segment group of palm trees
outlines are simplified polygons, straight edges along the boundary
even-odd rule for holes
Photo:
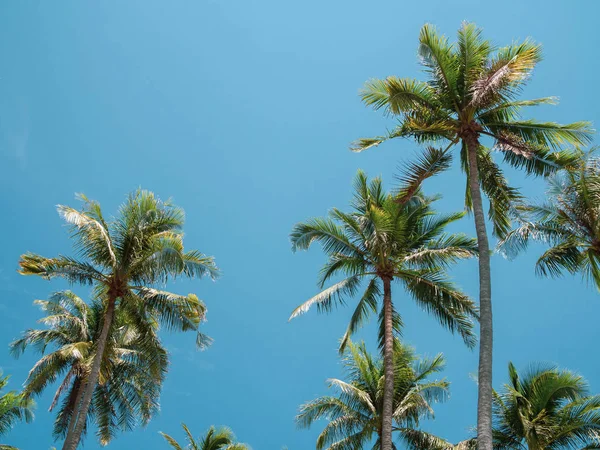
[[[532,240],[544,241],[550,248],[540,256],[535,269],[542,275],[557,276],[564,272],[581,273],[600,289],[600,164],[592,151],[583,151],[594,133],[587,121],[564,125],[521,118],[523,107],[557,103],[553,97],[522,101],[517,97],[541,56],[541,47],[529,40],[500,48],[494,47],[474,24],[462,24],[455,44],[427,24],[421,29],[418,53],[428,78],[424,81],[393,77],[368,81],[361,95],[364,103],[398,119],[398,125],[384,136],[356,140],[351,149],[360,152],[394,138],[408,138],[425,147],[421,157],[405,165],[398,187],[387,193],[380,178],[370,179],[361,171],[356,175],[350,212],[332,208],[327,218],[315,218],[296,225],[291,234],[293,250],[307,249],[317,241],[328,256],[318,281],[322,291],[294,310],[291,319],[314,307],[325,312],[353,297],[357,304],[339,345],[348,378],[329,380],[338,395],[321,397],[302,406],[296,420],[303,428],[322,418],[327,422],[316,443],[317,449],[395,449],[394,437],[410,449],[526,449],[600,448],[600,396],[590,395],[584,378],[555,366],[534,365],[523,375],[509,364],[509,381],[498,393],[492,389],[492,299],[488,223],[499,242],[496,250],[512,258]],[[59,381],[50,410],[57,410],[53,436],[64,440],[63,450],[75,450],[92,422],[100,442],[106,446],[120,431],[148,423],[158,409],[158,399],[170,359],[157,331],[160,326],[176,331],[195,331],[198,348],[210,345],[210,339],[198,330],[207,310],[194,294],[180,295],[162,290],[167,281],[180,277],[219,276],[213,258],[183,247],[183,210],[141,189],[130,195],[115,219],[105,220],[99,204],[82,196],[82,209],[59,206],[59,213],[70,226],[77,256],[48,258],[29,253],[21,256],[20,273],[64,280],[92,288],[89,302],[70,291],[56,292],[46,301],[36,301],[46,315],[41,321],[45,328],[28,330],[10,346],[15,357],[31,346],[43,355],[30,372],[22,393],[7,393],[0,400],[0,436],[17,420],[31,418],[32,398]],[[433,403],[447,399],[448,381],[430,379],[444,368],[444,358],[422,359],[398,339],[404,323],[391,295],[396,281],[404,292],[448,330],[459,335],[470,348],[479,345],[477,428],[473,438],[455,444],[420,430],[420,421],[433,414]],[[424,194],[424,181],[450,168],[456,148],[466,183],[464,213],[438,214],[433,207],[440,197]],[[492,155],[500,153],[505,163],[548,181],[548,201],[531,205],[517,189],[509,184]],[[479,304],[452,283],[448,271],[459,260],[477,257],[479,264]],[[212,428],[198,441],[184,424],[189,449],[244,449],[229,430]],[[378,315],[380,356],[370,355],[364,343],[353,343],[352,336],[372,314]],[[463,218],[470,211],[475,219],[476,238],[446,232],[446,226]],[[162,434],[171,448],[184,449],[172,436]],[[487,220],[482,195],[490,201]],[[474,323],[479,322],[478,340]]]

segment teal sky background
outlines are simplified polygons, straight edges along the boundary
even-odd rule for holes
[[[211,425],[227,425],[255,449],[309,450],[322,427],[297,431],[293,419],[299,405],[327,392],[326,378],[342,376],[336,348],[352,309],[344,307],[329,315],[309,314],[287,324],[291,309],[317,292],[316,277],[325,255],[316,247],[307,253],[292,254],[288,235],[294,223],[349,204],[353,176],[359,167],[392,185],[397,165],[415,155],[418,146],[404,139],[358,155],[347,151],[351,140],[381,133],[394,122],[362,106],[357,92],[368,78],[394,75],[422,77],[416,55],[419,28],[428,21],[453,39],[462,20],[475,21],[495,43],[502,45],[529,36],[544,44],[544,57],[524,94],[528,97],[558,95],[561,105],[531,110],[536,118],[566,122],[586,119],[598,124],[599,2],[519,1],[323,1],[241,0],[57,2],[3,1],[0,8],[0,198],[2,249],[0,256],[0,368],[12,376],[10,388],[19,388],[37,357],[32,352],[15,361],[8,353],[8,343],[41,317],[32,303],[67,285],[17,275],[18,255],[30,250],[49,256],[72,253],[67,232],[56,212],[55,204],[77,205],[75,193],[82,192],[101,203],[106,214],[114,214],[127,193],[140,186],[172,199],[187,212],[186,245],[214,256],[223,273],[222,279],[170,283],[172,291],[197,293],[208,304],[208,321],[203,330],[216,340],[207,352],[195,352],[193,334],[163,335],[171,354],[171,368],[161,397],[161,413],[145,428],[118,436],[109,449],[166,449],[159,430],[183,439],[179,424],[185,421],[198,436]],[[600,393],[600,361],[596,355],[600,296],[576,276],[555,280],[536,278],[533,264],[542,247],[534,247],[513,262],[493,257],[493,294],[495,321],[494,386],[504,384],[509,359],[522,369],[531,361],[551,361],[582,373]],[[439,326],[397,288],[394,300],[405,321],[404,338],[421,354],[445,353],[448,363],[444,375],[452,384],[450,401],[436,407],[436,420],[423,422],[425,428],[453,441],[466,438],[475,424],[477,355]],[[36,419],[32,425],[18,425],[4,441],[25,450],[49,449],[53,416],[47,412],[53,390],[38,399]],[[464,180],[457,167],[424,185],[427,193],[444,193],[438,209],[449,212],[463,208]],[[451,273],[467,293],[477,295],[476,262],[459,264]],[[507,170],[510,181],[534,199],[543,197],[544,182]],[[374,351],[375,327],[372,323],[361,334]],[[471,217],[452,228],[474,234]],[[87,438],[85,449],[101,448],[93,438]],[[73,291],[85,296],[86,290],[74,286]]]

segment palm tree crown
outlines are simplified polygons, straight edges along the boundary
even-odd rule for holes
[[[514,167],[523,169],[529,174],[546,175],[576,160],[571,151],[563,150],[565,145],[583,145],[589,142],[593,131],[588,122],[576,122],[568,125],[520,119],[524,107],[557,103],[557,98],[549,97],[530,100],[516,100],[535,66],[541,59],[541,46],[529,40],[501,48],[496,48],[482,37],[482,30],[467,22],[458,31],[458,43],[452,44],[431,25],[426,25],[421,29],[419,51],[420,61],[428,75],[427,82],[391,76],[383,80],[375,79],[366,83],[362,96],[365,104],[383,110],[399,119],[397,127],[386,136],[358,140],[353,145],[353,150],[360,151],[378,145],[386,140],[399,137],[410,137],[421,143],[446,141],[450,147],[460,143],[460,159],[463,170],[469,175],[467,148],[469,138],[476,138],[477,163],[481,187],[490,200],[490,216],[496,233],[501,235],[509,231],[511,203],[519,199],[517,191],[507,185],[500,169],[494,161],[490,150],[479,142],[480,137],[492,138],[492,149],[501,152],[505,162]],[[467,206],[471,205],[470,193],[467,188]]]
[[[227,427],[216,428],[212,425],[201,439],[195,439],[187,426],[182,424],[188,444],[184,447],[179,444],[175,439],[168,435],[161,432],[161,434],[174,450],[252,450],[248,445],[236,442],[235,434]]]
[[[183,296],[155,289],[156,285],[165,284],[169,278],[181,276],[200,277],[207,274],[216,278],[218,272],[212,257],[208,257],[195,250],[184,251],[183,234],[184,212],[169,202],[163,202],[150,192],[139,190],[129,196],[126,203],[121,207],[119,218],[106,222],[99,204],[80,195],[84,206],[81,211],[67,206],[59,205],[58,212],[71,227],[71,232],[79,258],[61,256],[49,258],[30,253],[23,255],[20,262],[21,274],[42,276],[47,279],[61,277],[72,283],[95,286],[99,297],[120,299],[120,307],[128,310],[141,321],[146,320],[148,324],[157,318],[167,328],[181,330],[198,330],[198,326],[205,317],[206,307],[194,294]],[[206,346],[211,340],[198,331],[197,344],[201,347]]]
[[[533,204],[522,207],[519,216],[520,226],[509,233],[505,239],[498,246],[507,256],[512,257],[517,253],[525,249],[530,240],[541,241],[551,246],[538,260],[535,268],[540,275],[559,276],[564,270],[573,273],[581,273],[600,289],[600,161],[592,151],[587,154],[580,152],[581,158],[572,167],[558,172],[549,178],[549,187],[546,201],[540,204]]]
[[[25,420],[28,423],[33,420],[33,410],[35,406],[33,400],[22,394],[15,391],[11,391],[0,394],[0,436],[6,435],[17,422]],[[2,392],[8,383],[9,377],[3,376],[0,372],[0,392]],[[0,444],[0,450],[7,450],[12,449],[16,450],[15,448],[7,445]]]
[[[444,230],[447,225],[463,217],[465,213],[437,214],[430,205],[438,198],[425,196],[419,189],[406,195],[407,187],[401,187],[398,197],[384,192],[381,179],[377,178],[369,182],[365,174],[359,170],[354,183],[355,193],[352,213],[345,213],[335,208],[331,210],[328,218],[318,218],[296,225],[292,231],[291,238],[294,249],[308,249],[313,242],[320,242],[329,259],[321,271],[319,286],[323,289],[329,280],[341,273],[346,277],[305,302],[293,311],[291,319],[305,312],[315,304],[319,310],[329,311],[336,302],[343,302],[345,296],[353,296],[357,294],[363,280],[369,280],[359,300],[341,344],[341,352],[352,335],[372,313],[377,312],[377,305],[382,293],[381,283],[383,279],[398,280],[418,304],[431,313],[447,328],[460,334],[470,347],[475,343],[471,319],[477,315],[473,302],[450,282],[445,269],[457,260],[477,254],[474,240],[461,234],[445,235]],[[394,312],[395,328],[400,327],[400,317]]]
[[[509,381],[501,392],[495,395],[494,411],[495,415],[494,438],[494,447],[498,449],[515,449],[543,450],[595,448],[600,447],[600,395],[589,396],[587,383],[584,378],[567,370],[561,370],[554,366],[533,366],[525,374],[519,375],[513,364],[509,363]]]
[[[317,440],[317,449],[353,450],[359,448],[368,448],[372,444],[374,449],[381,449],[381,438],[383,403],[384,369],[383,361],[372,357],[367,351],[364,343],[356,344],[348,342],[344,365],[348,380],[329,379],[330,387],[338,388],[338,395],[321,397],[302,406],[296,420],[300,427],[310,427],[315,421],[324,418],[329,422]],[[411,349],[396,340],[394,348],[394,368],[395,372],[393,404],[394,408],[394,430],[402,434],[419,425],[420,418],[433,416],[432,402],[445,401],[448,394],[449,383],[444,380],[429,381],[428,378],[442,370],[445,363],[442,354],[430,359],[416,357]]]
[[[31,329],[26,331],[21,338],[11,343],[11,350],[16,357],[31,345],[44,355],[32,368],[23,388],[26,396],[41,394],[48,385],[62,378],[49,410],[59,406],[53,432],[56,438],[65,436],[78,407],[78,403],[95,355],[96,340],[101,331],[104,306],[98,298],[90,306],[70,291],[57,292],[47,301],[35,301],[46,314],[40,321],[47,329]],[[167,352],[162,346],[155,332],[141,334],[120,310],[116,315],[100,369],[100,379],[93,396],[87,420],[95,422],[98,428],[97,435],[102,445],[107,445],[119,430],[131,430],[138,422],[145,426],[159,407],[158,400],[168,365]],[[52,351],[45,355],[47,347],[53,347]]]

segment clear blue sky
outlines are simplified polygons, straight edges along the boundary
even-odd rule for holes
[[[312,449],[320,427],[308,431],[296,430],[293,419],[299,405],[327,392],[325,379],[341,375],[336,348],[351,309],[321,316],[313,312],[289,324],[286,319],[294,306],[316,293],[316,275],[324,257],[319,248],[293,255],[287,235],[294,223],[348,204],[351,181],[358,167],[391,182],[397,163],[414,155],[417,147],[408,141],[397,141],[357,156],[346,149],[353,138],[378,134],[392,123],[362,106],[356,93],[367,78],[391,75],[420,76],[416,55],[419,28],[428,21],[453,37],[462,20],[476,21],[498,45],[529,36],[544,44],[545,56],[525,93],[528,97],[558,95],[562,104],[533,111],[539,119],[598,121],[598,2],[507,1],[499,3],[464,1],[345,1],[218,0],[170,1],[131,0],[95,2],[4,1],[0,7],[0,197],[2,249],[0,253],[0,367],[13,376],[11,386],[18,389],[36,357],[31,353],[16,361],[8,355],[7,344],[40,316],[32,302],[66,286],[62,282],[21,277],[16,272],[19,255],[30,250],[50,256],[71,251],[67,233],[55,211],[56,203],[75,205],[74,194],[80,191],[101,202],[106,213],[113,213],[128,192],[140,186],[172,199],[187,211],[186,245],[215,256],[225,275],[216,283],[207,280],[173,283],[169,288],[180,293],[196,292],[210,308],[205,331],[216,339],[209,351],[196,353],[192,335],[164,335],[173,359],[161,400],[162,411],[147,428],[120,436],[110,446],[115,449],[166,449],[158,430],[181,437],[179,423],[185,421],[198,435],[211,425],[230,425],[241,440],[258,449]],[[504,382],[509,359],[521,368],[531,361],[553,361],[584,374],[600,392],[600,362],[596,354],[600,295],[575,277],[554,281],[534,277],[533,263],[540,247],[535,247],[513,263],[494,256],[495,386]],[[476,387],[470,375],[476,372],[476,355],[415,307],[399,290],[395,301],[406,322],[405,339],[422,354],[444,353],[449,363],[444,375],[452,382],[452,398],[425,427],[453,441],[466,437],[475,421]],[[47,449],[51,444],[50,391],[40,399],[35,424],[17,426],[6,441],[25,450]],[[458,168],[428,183],[425,190],[445,194],[440,210],[461,210],[464,184]],[[452,271],[460,285],[474,296],[477,291],[475,262],[468,262]],[[543,182],[508,172],[511,181],[533,197],[543,195]],[[472,234],[471,219],[454,227]],[[100,448],[93,438],[88,438],[85,449]],[[373,325],[362,334],[373,344]]]

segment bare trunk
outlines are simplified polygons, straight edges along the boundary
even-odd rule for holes
[[[78,411],[75,411],[76,416],[71,418],[71,423],[75,423],[74,428],[70,424],[68,433],[63,446],[63,450],[76,450],[86,423],[87,415],[91,402],[93,393],[98,382],[100,371],[102,361],[114,315],[116,298],[109,298],[103,326],[98,342],[91,370],[84,388],[80,407]]]
[[[473,209],[479,253],[479,278],[480,290],[479,294],[480,316],[480,325],[478,383],[477,438],[477,450],[492,450],[493,445],[492,436],[492,362],[493,330],[491,296],[491,282],[490,253],[485,221],[485,217],[480,189],[477,156],[479,143],[477,134],[472,134],[465,137],[467,146],[469,170],[469,188]]]
[[[381,450],[393,450],[392,437],[393,409],[394,385],[393,339],[392,305],[391,288],[391,278],[383,278],[384,292],[384,330],[385,334],[384,345],[384,370],[385,380],[383,398],[382,424],[381,437]]]
[[[86,384],[82,382],[77,388],[77,392],[74,403],[74,407],[70,419],[67,433],[67,437],[74,432],[75,425],[80,407],[82,397]]]

